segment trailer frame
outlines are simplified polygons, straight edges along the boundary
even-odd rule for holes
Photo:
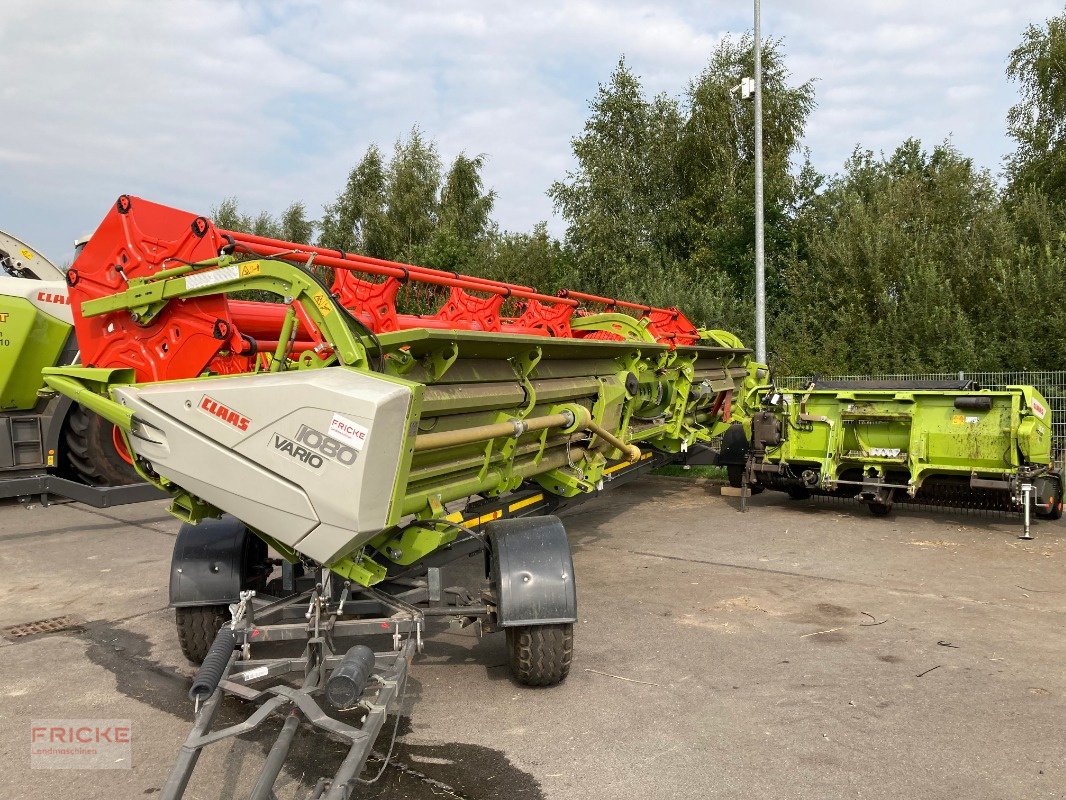
[[[301,721],[316,730],[348,741],[350,750],[333,776],[319,778],[310,796],[311,800],[349,800],[360,781],[359,776],[390,713],[399,713],[411,661],[423,650],[426,619],[454,618],[464,627],[477,624],[482,635],[504,628],[497,616],[499,597],[490,592],[443,586],[441,567],[487,550],[482,531],[496,521],[541,516],[577,506],[654,468],[678,460],[682,455],[646,452],[637,462],[621,462],[608,473],[601,488],[590,494],[563,498],[532,487],[470,503],[460,512],[462,526],[470,533],[406,569],[390,576],[381,587],[362,587],[322,568],[312,586],[281,598],[244,590],[230,607],[231,620],[225,626],[238,645],[213,678],[213,691],[195,707],[193,724],[160,796],[162,800],[182,799],[202,751],[209,745],[254,731],[275,714],[285,714],[285,721],[265,760],[250,797],[254,800],[269,800]],[[330,673],[344,659],[336,641],[384,635],[392,636],[392,651],[375,652],[371,683],[359,702],[367,714],[357,726],[331,715],[319,702]],[[243,722],[212,732],[211,726],[227,694],[258,706]],[[253,651],[268,643],[305,641],[303,655],[253,658]],[[282,684],[255,688],[249,684],[303,674],[301,685]],[[294,586],[296,580],[284,563],[282,582]],[[382,758],[381,774],[389,763],[392,746]]]

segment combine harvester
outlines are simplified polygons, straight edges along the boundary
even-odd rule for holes
[[[855,498],[866,503],[875,516],[887,515],[896,501],[1023,512],[1025,538],[1030,538],[1030,511],[1042,519],[1060,519],[1063,506],[1062,474],[1052,455],[1051,407],[1032,386],[1009,386],[1001,391],[983,390],[971,382],[916,381],[896,383],[869,381],[812,382],[806,389],[785,391],[772,386],[757,388],[745,402],[751,413],[749,432],[736,425],[725,437],[722,456],[731,461],[731,482],[787,492],[793,499],[804,499],[814,494]]]
[[[275,712],[286,718],[251,797],[268,799],[301,719],[348,741],[351,749],[335,775],[319,782],[314,797],[349,798],[384,719],[402,697],[409,661],[421,647],[426,618],[438,617],[505,631],[512,675],[521,683],[544,686],[564,680],[571,664],[576,604],[573,564],[563,525],[551,513],[694,449],[728,428],[735,395],[752,393],[763,371],[750,364],[750,352],[726,332],[697,330],[678,310],[647,307],[574,292],[550,297],[522,287],[218,229],[204,217],[123,195],[66,273],[82,364],[44,370],[47,385],[119,427],[142,477],[171,496],[171,511],[185,521],[175,546],[170,589],[183,651],[202,666],[190,693],[197,706],[194,727],[161,797],[182,797],[203,746],[253,729]],[[259,705],[246,722],[214,732],[209,729],[225,692]],[[484,564],[483,582],[468,589],[444,584],[440,567],[460,559]],[[302,658],[258,658],[260,642],[303,640]],[[362,643],[335,652],[341,638],[385,633],[393,649],[376,653]],[[237,300],[233,292],[271,294],[278,302]],[[324,713],[320,701],[350,712],[341,719]],[[334,273],[329,290],[316,274],[319,267]]]
[[[46,503],[51,495],[61,495],[100,507],[159,498],[158,490],[143,484],[131,464],[131,459],[113,426],[60,394],[42,392],[42,368],[74,363],[79,355],[64,273],[42,254],[19,239],[0,231],[0,370],[0,498],[37,496]]]

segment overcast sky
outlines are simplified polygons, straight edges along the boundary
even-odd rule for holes
[[[293,200],[303,200],[313,216],[341,189],[348,171],[374,141],[387,149],[415,124],[438,143],[445,162],[461,151],[489,156],[484,177],[497,194],[496,219],[507,229],[526,230],[545,218],[558,235],[565,230],[544,190],[573,166],[569,144],[586,119],[589,100],[622,54],[650,91],[680,95],[723,36],[751,29],[751,2],[589,0],[581,2],[343,2],[291,0],[287,2],[4,0],[0,23],[0,228],[25,239],[56,261],[68,260],[73,238],[93,230],[118,194],[129,193],[204,214],[223,197],[236,195],[244,210],[279,212]],[[950,136],[960,150],[996,173],[1011,144],[1004,134],[1006,113],[1018,92],[1004,77],[1005,60],[1026,26],[1063,11],[1061,2],[887,0],[836,2],[763,1],[763,34],[783,38],[795,82],[817,77],[817,107],[810,120],[805,141],[821,171],[836,172],[856,145],[888,151],[909,135],[932,144]]]

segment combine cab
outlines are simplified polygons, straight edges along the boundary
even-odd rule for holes
[[[427,617],[444,616],[506,632],[514,678],[523,684],[548,685],[564,680],[570,667],[576,606],[573,567],[564,529],[552,511],[601,492],[707,441],[728,427],[734,393],[753,391],[758,381],[747,350],[728,333],[698,330],[681,312],[573,292],[548,297],[533,289],[220,230],[205,218],[124,195],[66,274],[84,365],[45,370],[46,384],[119,427],[141,475],[171,496],[171,510],[185,522],[176,544],[171,586],[182,647],[203,665],[192,695],[208,701],[163,797],[179,797],[201,747],[220,695],[239,679],[243,697],[299,707],[309,721],[351,738],[352,751],[325,797],[347,797],[381,721],[396,699]],[[439,570],[454,559],[480,553],[486,566],[482,586],[445,588]],[[325,687],[325,697],[372,709],[360,728],[324,722],[313,697]],[[305,638],[306,660],[237,660],[263,641]],[[393,635],[394,651],[375,655],[359,644],[342,655],[331,652],[335,637],[384,630]],[[278,688],[277,679],[292,669],[305,676],[299,687]],[[265,798],[282,761],[271,758],[262,781]],[[230,295],[253,290],[277,302],[237,301]],[[282,757],[292,736],[283,732],[277,746]]]

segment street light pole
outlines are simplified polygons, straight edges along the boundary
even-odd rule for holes
[[[764,211],[763,170],[762,101],[761,26],[760,0],[754,0],[754,118],[755,200],[755,296],[756,360],[760,363],[766,364],[765,295]]]

